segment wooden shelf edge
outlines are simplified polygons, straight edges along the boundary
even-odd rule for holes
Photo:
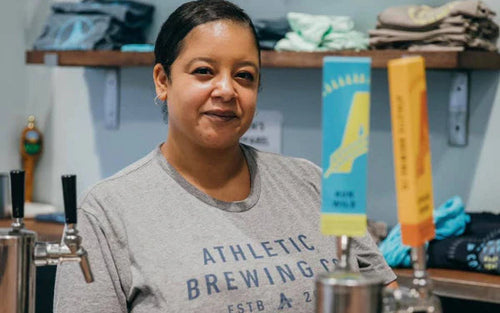
[[[411,55],[422,55],[425,59],[427,69],[461,69],[500,70],[500,54],[496,52],[470,51],[458,52],[421,52],[401,50],[376,50],[354,51],[316,52],[282,52],[263,50],[262,55],[262,66],[266,68],[322,68],[324,56],[347,56],[372,57],[372,68],[386,68],[388,60]],[[48,56],[57,56],[53,65],[62,66],[120,67],[145,66],[154,66],[154,54],[150,52],[93,51],[26,51],[26,64],[45,64]]]
[[[307,53],[301,52],[288,52],[262,51],[262,62],[263,67],[281,67],[304,68],[321,68],[323,64],[323,58],[327,56],[341,56],[368,57],[372,57],[372,68],[377,68],[382,69],[387,68],[387,64],[389,60],[405,56],[420,55],[426,59],[426,64],[427,68],[444,69],[453,69],[458,67],[458,52],[446,52],[445,54],[434,52],[412,52],[404,50],[366,50],[364,51],[347,51],[325,52],[311,52]]]
[[[152,66],[154,63],[154,54],[151,52],[132,52],[110,51],[26,51],[26,64],[46,64],[46,56],[56,56],[56,64],[51,64],[49,65],[66,66],[79,66],[102,67],[122,67],[145,66]]]
[[[500,303],[500,276],[480,273],[445,269],[433,269],[428,269],[428,273],[432,280],[434,293],[440,296],[488,302],[496,303]],[[409,286],[412,282],[413,272],[409,269],[393,269],[398,277],[398,282],[403,286]]]

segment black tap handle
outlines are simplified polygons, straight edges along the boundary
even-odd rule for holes
[[[77,223],[77,208],[76,185],[76,175],[63,175],[62,177],[63,193],[65,213],[66,224],[72,224]]]
[[[11,188],[12,210],[12,214],[14,218],[23,218],[24,216],[25,187],[25,170],[12,170],[10,173]]]

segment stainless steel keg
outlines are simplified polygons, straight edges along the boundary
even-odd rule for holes
[[[330,273],[326,273],[319,275],[316,281],[317,294],[316,313],[382,313],[382,294],[384,286],[382,281],[372,278],[368,278],[359,273],[344,271],[335,271]]]
[[[0,313],[8,313],[15,312],[17,313],[34,312],[35,307],[34,298],[35,276],[36,270],[33,260],[33,251],[36,240],[36,233],[28,230],[22,229],[17,230],[13,229],[0,229],[0,293],[2,301],[0,308]]]

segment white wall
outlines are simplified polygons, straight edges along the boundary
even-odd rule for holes
[[[10,169],[19,167],[19,159],[17,153],[19,150],[19,142],[17,136],[22,130],[25,117],[26,97],[28,90],[26,80],[26,67],[24,63],[24,52],[25,47],[24,36],[24,14],[25,16],[23,1],[8,0],[4,7],[0,12],[0,41],[2,45],[0,56],[0,94],[1,98],[0,103],[0,172],[5,172]]]
[[[0,170],[6,170],[17,166],[17,137],[27,115],[33,113],[38,116],[40,129],[45,133],[45,152],[38,165],[34,200],[61,205],[60,175],[64,173],[77,173],[80,192],[100,179],[110,175],[148,152],[166,137],[166,126],[162,121],[159,109],[153,105],[154,94],[150,67],[120,69],[121,87],[121,118],[119,130],[108,130],[104,128],[102,99],[104,92],[103,85],[105,70],[92,68],[48,68],[43,66],[23,64],[23,51],[30,46],[40,32],[49,7],[49,1],[9,0],[0,16],[2,31],[9,29],[7,40],[10,59],[0,59],[1,65],[11,70],[0,74],[9,84],[0,85],[4,101],[0,107],[0,125],[3,136],[0,154]],[[495,163],[499,159],[500,153],[496,138],[500,122],[500,111],[498,107],[498,76],[496,71],[475,71],[471,72],[470,121],[469,145],[463,149],[447,146],[446,119],[451,72],[433,70],[427,72],[430,124],[436,206],[457,193],[462,196],[471,210],[488,210],[500,212],[500,198],[493,183],[499,181],[500,170]],[[263,89],[259,98],[258,108],[280,110],[284,113],[283,154],[308,158],[319,165],[321,146],[321,69],[263,69]],[[371,218],[384,220],[390,224],[396,223],[396,212],[386,70],[374,70],[372,82],[372,106],[369,169],[368,213]],[[294,0],[256,0],[252,1],[236,1],[254,18],[269,18],[282,16],[290,11],[354,16],[358,29],[366,31],[374,26],[377,12],[390,5],[409,3],[443,4],[447,1],[380,1],[358,0],[344,1],[316,0],[312,1]],[[149,37],[152,42],[163,20],[183,1],[149,1],[158,7]],[[500,3],[492,0],[486,2],[500,14]],[[10,27],[17,23],[19,27]]]

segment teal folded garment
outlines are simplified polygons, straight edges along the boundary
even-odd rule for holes
[[[470,216],[466,214],[464,205],[460,197],[454,196],[434,211],[434,221],[436,229],[436,234],[435,239],[440,240],[454,236],[458,236],[464,233],[466,226],[466,224],[470,222]],[[393,267],[407,267],[411,266],[411,257],[410,255],[411,247],[402,244],[401,235],[401,229],[400,224],[397,224],[390,232],[387,237],[379,246],[381,252],[389,265]]]
[[[286,37],[277,42],[275,49],[279,51],[281,50],[290,51],[306,51],[310,52],[315,51],[338,50],[352,49],[359,50],[367,49],[369,41],[367,35],[353,30],[354,26],[354,22],[350,17],[342,16],[313,15],[294,12],[287,13],[287,19],[293,32],[286,33]]]
[[[124,52],[150,52],[154,51],[154,45],[152,44],[128,44],[121,46],[121,51]]]

